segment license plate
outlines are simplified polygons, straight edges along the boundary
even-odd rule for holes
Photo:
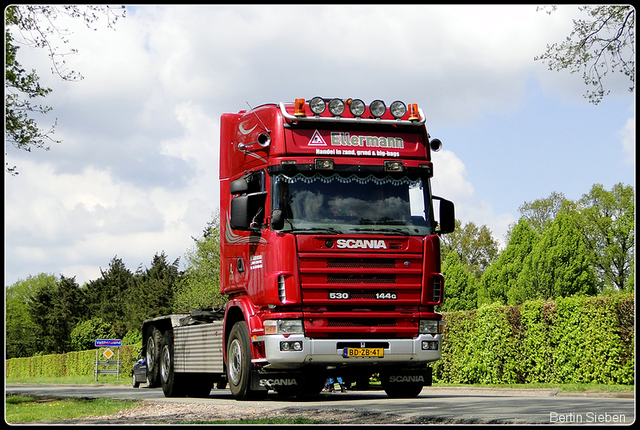
[[[343,357],[346,358],[362,357],[367,358],[376,358],[383,357],[384,351],[383,353],[383,348],[344,348],[343,353]]]

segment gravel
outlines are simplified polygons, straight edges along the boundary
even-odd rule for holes
[[[51,421],[38,421],[37,424],[95,424],[106,425],[127,424],[167,424],[190,423],[218,421],[233,421],[240,424],[244,421],[268,418],[288,418],[303,417],[318,423],[327,424],[402,423],[407,421],[391,414],[375,414],[350,410],[337,410],[329,408],[293,408],[273,409],[267,406],[248,405],[241,403],[234,405],[212,405],[191,403],[187,404],[143,401],[136,407],[124,410],[112,415],[100,416],[88,416],[79,418]]]

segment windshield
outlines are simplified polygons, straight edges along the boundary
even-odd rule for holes
[[[419,178],[411,179],[407,177],[395,178],[390,177],[380,178],[372,175],[360,176],[351,173],[345,174],[336,173],[329,175],[296,173],[291,175],[281,173],[274,176],[274,207],[282,210],[285,220],[283,231],[302,233],[340,233],[415,235],[423,236],[432,234],[432,229],[428,183]]]

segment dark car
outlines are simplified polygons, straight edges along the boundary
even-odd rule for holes
[[[137,360],[132,369],[132,384],[133,388],[138,388],[141,383],[147,383],[146,374],[147,367],[146,364],[146,359],[142,358]]]

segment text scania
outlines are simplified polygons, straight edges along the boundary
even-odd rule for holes
[[[371,240],[341,239],[337,239],[337,247],[341,249],[347,248],[350,249],[387,249],[387,247],[384,240]]]
[[[296,379],[288,378],[282,378],[280,379],[260,379],[260,386],[266,387],[281,386],[293,386],[298,385]]]
[[[419,382],[424,383],[424,379],[423,376],[419,375],[415,376],[393,376],[393,375],[389,377],[389,382],[394,383],[417,383]]]
[[[404,148],[404,142],[402,138],[396,137],[357,136],[352,136],[348,133],[336,132],[331,132],[331,146],[349,146],[358,147],[381,148]]]

